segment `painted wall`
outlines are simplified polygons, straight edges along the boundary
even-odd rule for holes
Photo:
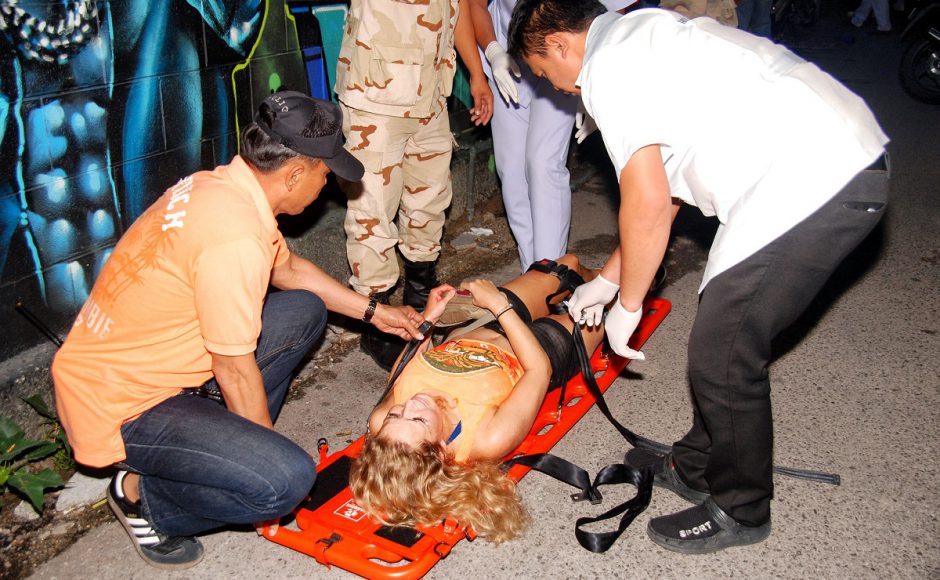
[[[7,358],[46,339],[15,309],[18,303],[63,337],[117,239],[141,212],[168,187],[187,174],[228,162],[236,152],[238,128],[249,122],[256,104],[273,90],[288,88],[327,98],[338,50],[345,10],[342,0],[305,1],[275,0],[61,0],[29,1],[0,0],[0,322],[0,358]]]

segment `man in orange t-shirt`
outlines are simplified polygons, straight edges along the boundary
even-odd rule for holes
[[[241,153],[229,164],[191,175],[170,188],[133,224],[114,249],[52,366],[58,412],[79,462],[94,467],[116,465],[119,469],[108,489],[109,503],[145,561],[160,568],[184,568],[199,562],[204,551],[195,534],[227,524],[258,523],[280,517],[295,507],[308,493],[317,472],[309,453],[272,429],[295,368],[322,335],[328,310],[362,319],[403,338],[417,337],[422,318],[411,307],[393,308],[352,291],[308,261],[289,252],[275,220],[276,214],[298,214],[317,198],[331,169],[346,180],[360,180],[364,167],[342,147],[342,113],[337,105],[287,90],[270,96],[261,103],[255,121],[243,131]],[[268,294],[269,284],[283,291]]]

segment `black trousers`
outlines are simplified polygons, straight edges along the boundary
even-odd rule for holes
[[[673,447],[674,461],[681,476],[692,488],[710,492],[716,504],[740,523],[759,526],[770,519],[770,500],[773,494],[773,431],[768,366],[771,359],[771,341],[802,314],[836,267],[869,234],[882,217],[887,199],[887,171],[864,171],[820,209],[750,257],[712,279],[702,293],[688,346],[689,370],[693,407],[693,426]]]

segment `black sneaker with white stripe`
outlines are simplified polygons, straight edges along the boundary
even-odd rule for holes
[[[150,523],[141,513],[139,502],[133,503],[126,498],[123,489],[123,482],[128,472],[121,470],[114,476],[108,488],[108,503],[130,537],[136,550],[147,563],[158,568],[167,569],[182,569],[192,567],[202,559],[205,551],[202,545],[195,537],[167,537],[159,535],[152,527]]]

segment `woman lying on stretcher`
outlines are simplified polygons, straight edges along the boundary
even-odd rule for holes
[[[407,365],[388,394],[371,413],[365,445],[351,469],[350,487],[357,502],[376,518],[388,525],[434,525],[449,516],[473,528],[479,536],[498,543],[521,534],[527,519],[512,482],[499,470],[499,460],[519,445],[531,429],[547,391],[565,383],[580,370],[571,337],[573,322],[567,314],[550,315],[545,298],[566,287],[570,290],[579,283],[593,279],[597,273],[581,267],[576,256],[567,255],[541,269],[555,268],[555,274],[532,269],[499,289],[487,280],[476,280],[460,285],[472,294],[472,303],[497,315],[497,320],[428,350],[430,338]],[[424,315],[435,323],[457,291],[447,284],[432,291]],[[585,345],[591,353],[603,339],[603,327],[583,328]],[[557,303],[569,296],[565,292],[552,299]]]

